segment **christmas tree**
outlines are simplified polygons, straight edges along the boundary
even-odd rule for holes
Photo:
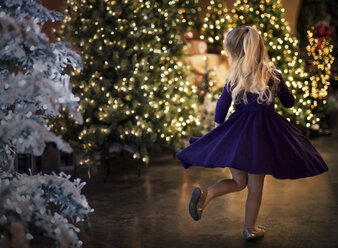
[[[255,0],[251,1],[243,0],[238,0],[234,5],[232,12],[231,28],[243,25],[247,25],[255,27],[263,37],[266,46],[271,60],[281,72],[286,83],[296,99],[295,105],[291,108],[283,108],[279,101],[275,104],[276,111],[284,116],[290,121],[294,123],[300,130],[305,131],[320,120],[312,112],[310,94],[310,85],[308,73],[304,72],[305,62],[299,58],[298,45],[297,39],[292,36],[290,28],[284,17],[285,10],[282,6],[280,0]]]
[[[330,35],[324,35],[320,33],[320,28],[312,27],[307,33],[309,43],[306,47],[308,54],[308,61],[310,69],[309,68],[310,73],[311,91],[310,95],[312,99],[312,103],[311,107],[318,117],[320,118],[319,127],[327,128],[327,124],[325,121],[327,105],[327,101],[328,91],[330,84],[331,69],[334,59],[332,55],[333,50],[333,46],[331,43],[332,39]]]
[[[139,158],[148,165],[149,159],[147,148],[154,144],[168,145],[177,151],[179,138],[193,131],[195,127],[199,125],[197,110],[196,89],[190,82],[186,80],[187,70],[181,60],[185,52],[185,45],[182,37],[186,31],[195,25],[193,21],[198,10],[197,1],[185,1],[181,0],[171,1],[101,1],[91,2],[72,0],[68,0],[63,21],[57,36],[72,39],[74,46],[80,48],[85,70],[74,74],[74,91],[81,100],[79,109],[84,118],[84,126],[79,125],[71,120],[66,114],[51,125],[57,132],[61,134],[75,146],[79,147],[85,151],[86,163],[90,164],[94,163],[95,153],[109,151],[110,147],[118,146],[129,149],[135,159]]]
[[[89,206],[87,200],[80,192],[85,183],[81,183],[78,178],[72,183],[65,174],[55,175],[35,175],[19,174],[14,171],[13,162],[17,153],[29,152],[37,156],[43,153],[46,142],[54,142],[60,150],[71,152],[70,146],[49,130],[45,119],[57,116],[60,112],[60,103],[72,114],[74,119],[81,123],[82,119],[76,110],[77,106],[77,100],[71,91],[69,75],[62,73],[62,68],[70,66],[77,69],[81,64],[81,60],[78,54],[71,50],[69,44],[61,42],[50,43],[46,35],[41,32],[42,27],[47,20],[57,21],[61,19],[60,13],[48,10],[42,6],[39,0],[2,0],[0,4],[0,28],[1,32],[0,45],[0,190],[0,247],[28,247],[29,241],[37,236],[50,237],[58,247],[81,247],[82,243],[78,238],[77,234],[79,230],[71,221],[75,223],[86,219],[89,212],[93,211]]]
[[[321,36],[331,36],[331,43],[337,48],[337,43],[338,17],[336,13],[338,12],[338,4],[336,0],[312,1],[309,0],[305,1],[301,1],[299,7],[299,12],[297,20],[297,36],[299,40],[299,45],[305,60],[307,53],[306,47],[309,43],[307,31],[310,30],[314,25]],[[330,86],[335,89],[338,87],[338,61],[336,60],[332,63],[331,72]],[[333,49],[332,54],[334,58],[338,58],[338,49]]]
[[[223,34],[227,31],[228,27],[228,21],[230,18],[228,11],[225,4],[223,0],[210,0],[210,4],[207,8],[207,12],[205,17],[204,17],[202,26],[201,31],[200,39],[207,41],[209,47],[208,51],[215,51],[220,52],[223,48]]]
[[[73,94],[70,86],[69,75],[62,73],[62,69],[69,65],[77,69],[82,63],[79,55],[70,49],[70,44],[62,42],[50,43],[46,35],[40,31],[46,20],[56,21],[62,17],[59,13],[45,9],[38,0],[29,2],[21,0],[13,2],[9,1],[0,1],[1,27],[0,52],[0,121],[0,154],[2,169],[13,171],[13,160],[16,153],[24,153],[30,150],[36,157],[43,153],[45,146],[45,142],[54,142],[62,150],[70,152],[71,148],[57,136],[50,131],[45,119],[56,117],[60,112],[60,103],[67,109],[76,121],[83,122],[80,114],[76,111],[78,99]]]

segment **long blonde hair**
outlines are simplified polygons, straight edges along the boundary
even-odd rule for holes
[[[276,69],[274,64],[270,60],[262,38],[261,36],[255,28],[248,26],[238,26],[225,34],[224,45],[225,51],[230,55],[232,60],[227,76],[227,81],[230,81],[228,86],[232,94],[232,98],[237,105],[240,101],[240,95],[239,93],[243,91],[243,99],[245,104],[248,104],[247,96],[247,92],[260,94],[257,99],[258,104],[267,101],[268,104],[272,103],[274,99],[274,95],[268,84],[269,79],[272,78],[274,83],[272,89],[275,90],[279,81],[280,81],[276,74]]]

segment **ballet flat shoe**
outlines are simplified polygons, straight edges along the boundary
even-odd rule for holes
[[[207,193],[208,195],[208,190],[206,189],[202,189],[198,187],[193,190],[191,198],[189,205],[189,212],[192,218],[196,221],[197,221],[201,218],[203,210],[203,206],[206,199]]]
[[[256,240],[260,238],[264,237],[265,229],[259,228],[261,227],[256,226],[257,228],[258,229],[250,228],[245,228],[243,232],[243,236],[244,236],[246,240]]]

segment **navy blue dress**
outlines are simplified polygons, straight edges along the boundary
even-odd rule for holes
[[[226,83],[216,106],[215,117],[215,122],[221,124],[201,137],[191,136],[189,140],[190,145],[176,154],[185,169],[193,165],[212,168],[219,167],[229,167],[245,171],[252,174],[269,174],[278,179],[295,179],[318,175],[328,170],[327,165],[321,156],[306,137],[289,121],[274,110],[274,103],[268,105],[267,103],[260,104],[256,102],[258,94],[251,93],[247,93],[248,104],[241,103],[235,105],[235,110],[224,123],[224,120],[232,101],[231,94],[228,92]],[[279,98],[284,107],[290,108],[294,105],[295,99],[285,83],[282,76],[278,71],[277,75],[281,81],[277,91],[273,91],[275,96]],[[268,85],[272,85],[272,79]]]

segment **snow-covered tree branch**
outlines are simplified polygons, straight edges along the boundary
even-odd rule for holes
[[[51,43],[45,34],[41,32],[42,26],[46,20],[59,20],[62,16],[54,11],[49,11],[41,5],[39,0],[17,1],[0,1],[0,29],[1,33],[0,44],[0,154],[2,170],[12,169],[12,162],[16,152],[32,151],[33,155],[41,155],[47,142],[55,142],[59,149],[70,153],[71,147],[50,131],[44,118],[52,118],[59,115],[61,106],[67,107],[76,121],[82,124],[82,118],[77,109],[77,99],[72,92],[69,76],[62,72],[63,68],[70,66],[75,70],[81,68],[82,64],[80,56],[72,50],[69,43],[61,42]]]
[[[28,247],[28,240],[33,239],[35,235],[41,235],[54,239],[57,247],[81,247],[82,243],[78,238],[77,234],[80,230],[71,222],[85,221],[88,213],[92,212],[85,197],[80,191],[85,184],[78,179],[71,182],[65,174],[55,175],[27,175],[14,172],[13,162],[16,153],[31,152],[35,155],[42,155],[46,142],[54,142],[62,151],[71,152],[71,147],[58,136],[51,132],[46,122],[46,118],[53,118],[59,116],[61,108],[68,108],[74,120],[81,124],[82,117],[77,110],[78,99],[73,95],[69,75],[63,73],[63,68],[70,66],[74,70],[82,69],[82,62],[80,56],[72,50],[70,44],[62,42],[51,43],[45,34],[41,32],[42,25],[48,20],[60,20],[62,15],[54,11],[50,11],[42,6],[40,0],[0,0],[0,146],[0,247]]]
[[[80,192],[85,183],[77,179],[71,182],[68,176],[61,172],[59,176],[55,174],[51,175],[39,175],[30,176],[26,174],[12,174],[4,172],[0,174],[0,195],[1,199],[0,204],[0,244],[5,246],[4,242],[14,242],[6,240],[11,235],[15,243],[24,243],[28,240],[33,239],[35,235],[42,235],[51,238],[55,241],[56,247],[81,247],[82,243],[76,236],[80,229],[68,221],[71,220],[76,223],[80,221],[84,221],[88,213],[94,211],[89,206],[87,200]],[[21,236],[16,233],[8,235],[15,226],[21,230]],[[1,239],[1,236],[6,237]]]

